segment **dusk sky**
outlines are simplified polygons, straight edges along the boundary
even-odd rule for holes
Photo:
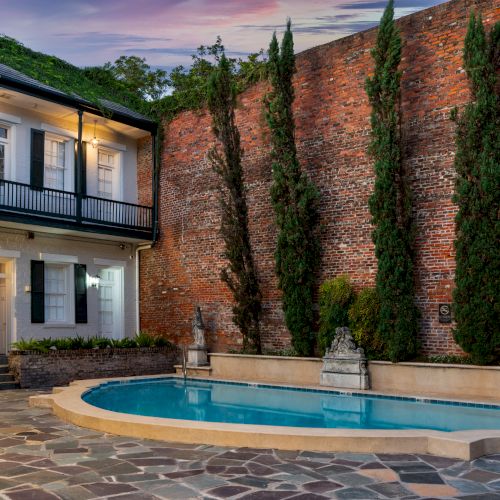
[[[135,55],[144,57],[151,66],[169,69],[179,64],[189,65],[191,55],[200,44],[212,44],[219,34],[228,52],[234,56],[242,56],[268,46],[272,32],[282,30],[288,16],[292,19],[296,52],[372,27],[378,23],[386,2],[375,0],[135,0],[18,0],[12,1],[0,0],[2,9],[0,33],[13,37],[32,49],[57,56],[79,66],[100,65],[108,61],[113,61],[121,55]],[[441,0],[395,0],[397,18],[436,4]]]

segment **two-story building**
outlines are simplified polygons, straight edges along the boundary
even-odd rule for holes
[[[138,251],[152,244],[156,236],[156,188],[152,180],[150,206],[140,205],[138,198],[137,151],[139,141],[152,135],[152,163],[156,162],[155,147],[156,124],[144,116],[115,103],[103,100],[96,104],[45,85],[0,63],[0,354],[8,351],[12,342],[21,339],[52,337],[101,335],[116,338],[133,335],[138,330]]]

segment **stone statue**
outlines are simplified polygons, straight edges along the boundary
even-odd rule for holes
[[[205,347],[204,328],[200,307],[196,307],[195,311],[195,315],[193,319],[192,326],[192,330],[194,341],[193,345],[198,346]]]
[[[195,309],[195,314],[192,323],[193,344],[188,347],[188,356],[187,365],[192,367],[205,366],[208,364],[207,349],[204,333],[204,326],[201,313],[201,309],[197,306]]]
[[[345,327],[336,328],[335,336],[330,348],[326,352],[323,358],[323,367],[321,373],[320,384],[326,386],[331,386],[339,388],[359,389],[364,390],[369,389],[369,376],[366,363],[366,358],[363,349],[356,346],[349,328]]]
[[[336,329],[335,336],[332,342],[330,349],[327,349],[325,357],[329,357],[329,355],[347,355],[351,356],[354,354],[358,354],[362,357],[364,357],[364,350],[361,348],[356,346],[349,328],[347,327],[340,327]]]

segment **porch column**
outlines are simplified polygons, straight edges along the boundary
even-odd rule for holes
[[[76,153],[75,178],[76,206],[76,218],[78,222],[81,222],[82,212],[82,164],[83,166],[82,157],[82,142],[83,114],[83,110],[78,110],[78,133]]]

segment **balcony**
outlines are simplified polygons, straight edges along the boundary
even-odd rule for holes
[[[113,235],[144,240],[151,240],[153,232],[153,220],[152,207],[138,205],[48,188],[39,188],[26,184],[5,180],[0,180],[0,220],[5,220],[23,223]]]

